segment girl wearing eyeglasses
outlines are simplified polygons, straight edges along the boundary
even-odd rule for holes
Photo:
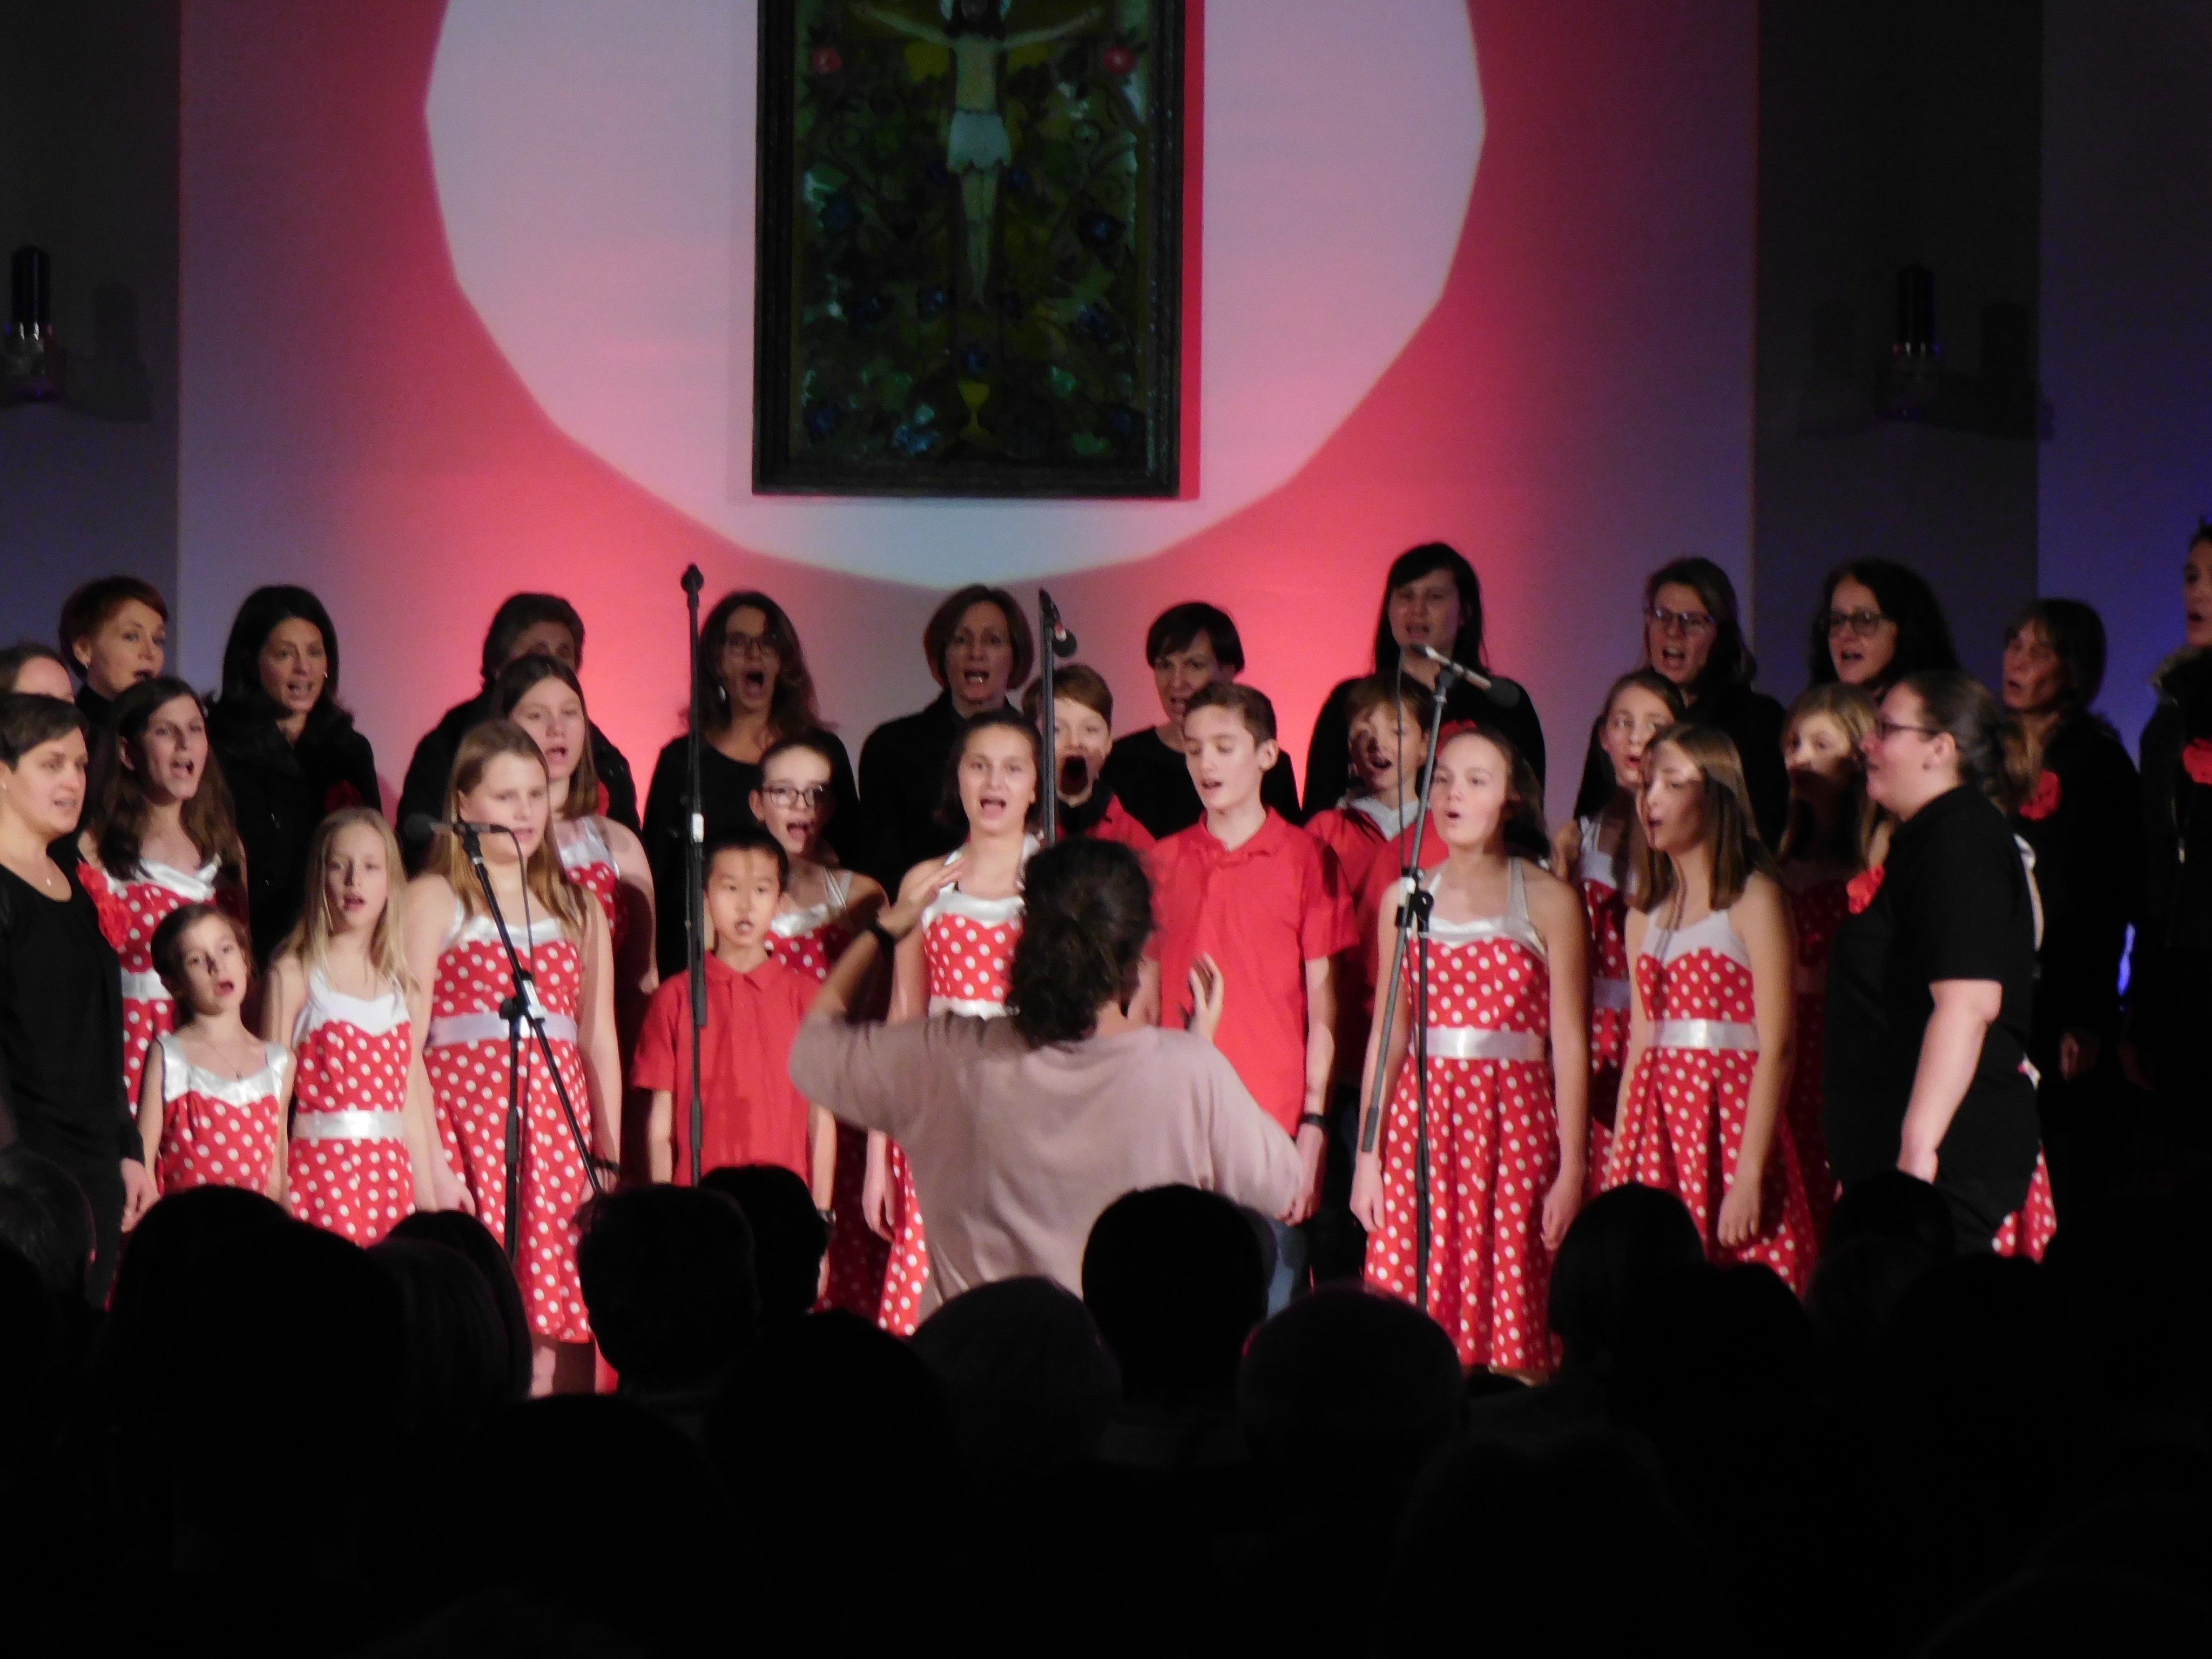
[[[1814,685],[1838,682],[1858,686],[1878,702],[1888,689],[1905,677],[1927,670],[1957,670],[1959,664],[1948,623],[1933,590],[1917,573],[1887,558],[1863,558],[1835,568],[1823,582],[1823,601],[1814,615],[1808,644],[1808,678]]]
[[[1671,561],[1648,577],[1644,591],[1643,645],[1644,666],[1677,688],[1689,717],[1729,737],[1741,757],[1758,831],[1770,848],[1778,842],[1786,810],[1789,786],[1780,761],[1781,704],[1753,686],[1759,664],[1743,638],[1735,588],[1727,573],[1712,560],[1694,556]],[[1577,799],[1577,817],[1588,817],[1604,810],[1617,787],[1603,745],[1594,733]]]
[[[1885,860],[1850,883],[1847,914],[1835,933],[1826,985],[1823,1121],[1831,1165],[1845,1188],[1896,1169],[1934,1184],[1948,1205],[1960,1250],[1986,1253],[2007,1242],[2033,1255],[2052,1225],[2046,1191],[2035,1212],[2022,1216],[2041,1170],[2034,1080],[2027,1062],[2039,918],[2034,884],[2004,814],[2021,792],[2006,759],[2002,714],[1987,690],[1958,671],[1928,671],[1908,677],[1888,690],[1865,749],[1868,796],[1899,820]]]
[[[817,711],[814,683],[792,619],[773,599],[758,591],[743,590],[726,594],[709,611],[700,629],[697,665],[702,702],[701,801],[705,844],[711,846],[740,830],[761,826],[749,802],[762,781],[761,764],[767,751],[783,739],[809,732],[821,732],[834,760],[831,786],[836,808],[828,837],[843,865],[853,868],[862,861],[866,839],[853,771],[843,742],[825,729]],[[680,735],[664,747],[655,765],[644,815],[644,842],[659,890],[679,895],[686,891],[685,856],[694,806],[688,790],[688,738]],[[682,970],[686,963],[685,905],[672,902],[659,916],[655,956],[663,977]]]

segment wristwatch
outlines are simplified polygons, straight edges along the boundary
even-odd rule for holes
[[[901,936],[893,934],[878,919],[871,917],[862,931],[876,939],[882,951],[887,956],[893,953],[900,942]]]
[[[1304,1113],[1298,1121],[1300,1129],[1309,1126],[1321,1128],[1325,1133],[1328,1127],[1328,1121],[1324,1115],[1315,1113]]]

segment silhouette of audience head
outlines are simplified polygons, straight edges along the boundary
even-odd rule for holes
[[[1092,1227],[1082,1261],[1083,1297],[1108,1347],[1119,1363],[1125,1393],[1131,1401],[1232,1394],[1245,1342],[1266,1314],[1267,1269],[1258,1237],[1243,1212],[1227,1199],[1189,1187],[1174,1184],[1126,1194],[1107,1207]]]
[[[976,1287],[944,1304],[915,1332],[911,1346],[943,1388],[972,1488],[980,1495],[999,1495],[1090,1456],[1121,1400],[1117,1370],[1083,1303],[1048,1279],[1016,1278]]]
[[[493,1295],[480,1270],[465,1256],[449,1247],[414,1238],[388,1238],[370,1249],[370,1256],[391,1278],[398,1293],[407,1337],[399,1429],[410,1444],[410,1455],[440,1468],[503,1407],[522,1397],[516,1385],[509,1340]]]
[[[830,1228],[814,1203],[811,1190],[796,1173],[780,1165],[752,1164],[708,1170],[700,1183],[704,1190],[720,1194],[738,1204],[751,1229],[762,1323],[781,1325],[811,1311],[818,1297],[822,1266],[830,1242]]]
[[[62,1165],[19,1144],[0,1150],[0,1241],[12,1245],[33,1264],[50,1295],[84,1302],[96,1234],[89,1203],[76,1181]]]
[[[532,1372],[532,1336],[518,1282],[504,1249],[486,1227],[473,1216],[459,1210],[418,1212],[403,1219],[392,1231],[387,1238],[440,1245],[462,1255],[477,1270],[495,1308],[505,1344],[507,1397],[518,1400],[528,1393]]]
[[[2071,1212],[2051,1243],[2043,1263],[2086,1352],[2098,1357],[2093,1380],[2111,1408],[2123,1413],[2143,1432],[2168,1436],[2185,1423],[2208,1429],[2207,1405],[2212,1402],[2212,1249],[2203,1217],[2177,1196],[2131,1195]]]
[[[625,1390],[686,1391],[716,1386],[732,1372],[757,1334],[760,1316],[751,1229],[736,1204],[719,1193],[663,1184],[616,1191],[593,1200],[581,1212],[578,1262],[582,1291],[601,1352],[621,1375]]]
[[[1550,1328],[1562,1339],[1566,1364],[1601,1376],[1610,1369],[1631,1311],[1655,1282],[1674,1270],[1704,1262],[1704,1249],[1693,1221],[1678,1197],[1633,1182],[1601,1194],[1581,1209],[1570,1227],[1553,1262],[1548,1310]]]
[[[1957,1231],[1948,1205],[1933,1185],[1899,1170],[1885,1170],[1855,1183],[1844,1193],[1832,1214],[1825,1244],[1832,1252],[1864,1237],[1882,1237],[1911,1245],[1923,1253],[1931,1265],[1954,1255]]]
[[[28,1257],[5,1239],[0,1239],[0,1480],[14,1471],[17,1462],[15,1441],[35,1428],[34,1417],[62,1353],[64,1338],[56,1296],[43,1281],[41,1273]]]

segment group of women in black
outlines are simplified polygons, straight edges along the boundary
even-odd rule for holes
[[[2118,1179],[2130,1099],[2154,1098],[2176,1144],[2203,1139],[2203,1021],[2212,994],[2212,529],[2185,549],[2183,644],[2156,676],[2160,701],[2135,761],[2094,708],[2105,668],[2103,624],[2081,601],[2039,599],[2008,629],[1998,696],[1962,676],[1937,597],[1913,571],[1885,559],[1855,560],[1830,574],[1808,639],[1809,689],[1793,711],[1759,689],[1729,578],[1711,560],[1686,557],[1654,572],[1642,590],[1642,658],[1594,721],[1572,816],[1593,833],[1624,795],[1606,729],[1624,686],[1644,685],[1664,721],[1717,732],[1733,744],[1759,842],[1818,871],[1842,900],[1799,969],[1826,976],[1825,1158],[1844,1185],[1898,1166],[1936,1179],[1968,1237],[1984,1239],[2025,1204],[2042,1148],[2062,1209]],[[88,787],[112,757],[115,700],[165,667],[167,605],[147,583],[112,577],[71,596],[56,642],[0,652],[0,1133],[60,1158],[87,1187],[110,1258],[130,1187],[131,1109],[118,1091],[117,977],[71,848]],[[921,642],[938,696],[868,735],[856,768],[820,717],[814,681],[793,617],[764,592],[732,592],[708,611],[697,647],[703,692],[702,798],[690,800],[683,736],[659,751],[641,807],[628,762],[596,725],[587,728],[600,815],[637,833],[657,890],[678,892],[690,815],[702,812],[709,843],[750,823],[763,755],[781,740],[814,732],[831,761],[823,843],[835,859],[894,888],[905,870],[960,841],[944,809],[947,758],[969,720],[1007,708],[1036,665],[1025,609],[1002,588],[967,586],[936,609]],[[263,962],[297,921],[316,826],[346,806],[383,807],[371,747],[341,704],[337,630],[313,592],[287,585],[256,590],[237,614],[204,726],[240,848],[238,895]],[[1480,581],[1469,562],[1447,544],[1425,544],[1389,567],[1369,669],[1334,688],[1315,721],[1302,799],[1287,757],[1265,782],[1267,804],[1292,822],[1345,804],[1361,787],[1352,760],[1355,688],[1371,675],[1436,689],[1440,671],[1416,646],[1489,672]],[[1164,612],[1146,642],[1162,718],[1114,741],[1100,763],[1067,756],[1058,785],[1079,824],[1109,799],[1155,838],[1189,828],[1202,814],[1185,762],[1182,712],[1199,688],[1243,672],[1243,642],[1225,611],[1194,602]],[[462,736],[501,709],[502,671],[538,655],[582,671],[585,623],[560,597],[523,592],[500,606],[484,638],[478,694],[449,711],[416,747],[393,816],[442,816]],[[1458,680],[1446,689],[1443,720],[1498,731],[1544,780],[1545,732],[1522,688],[1498,673],[1486,689]],[[683,966],[684,906],[657,904],[658,971]],[[57,758],[75,733],[84,761]]]

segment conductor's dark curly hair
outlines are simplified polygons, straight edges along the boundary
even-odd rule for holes
[[[1126,1007],[1138,988],[1139,966],[1153,926],[1151,885],[1136,853],[1116,842],[1076,838],[1041,852],[1029,861],[1024,876],[1024,918],[1011,966],[1008,1007],[1014,1026],[1032,1048],[1073,1042],[1092,1034],[1101,1005],[1113,999]]]

